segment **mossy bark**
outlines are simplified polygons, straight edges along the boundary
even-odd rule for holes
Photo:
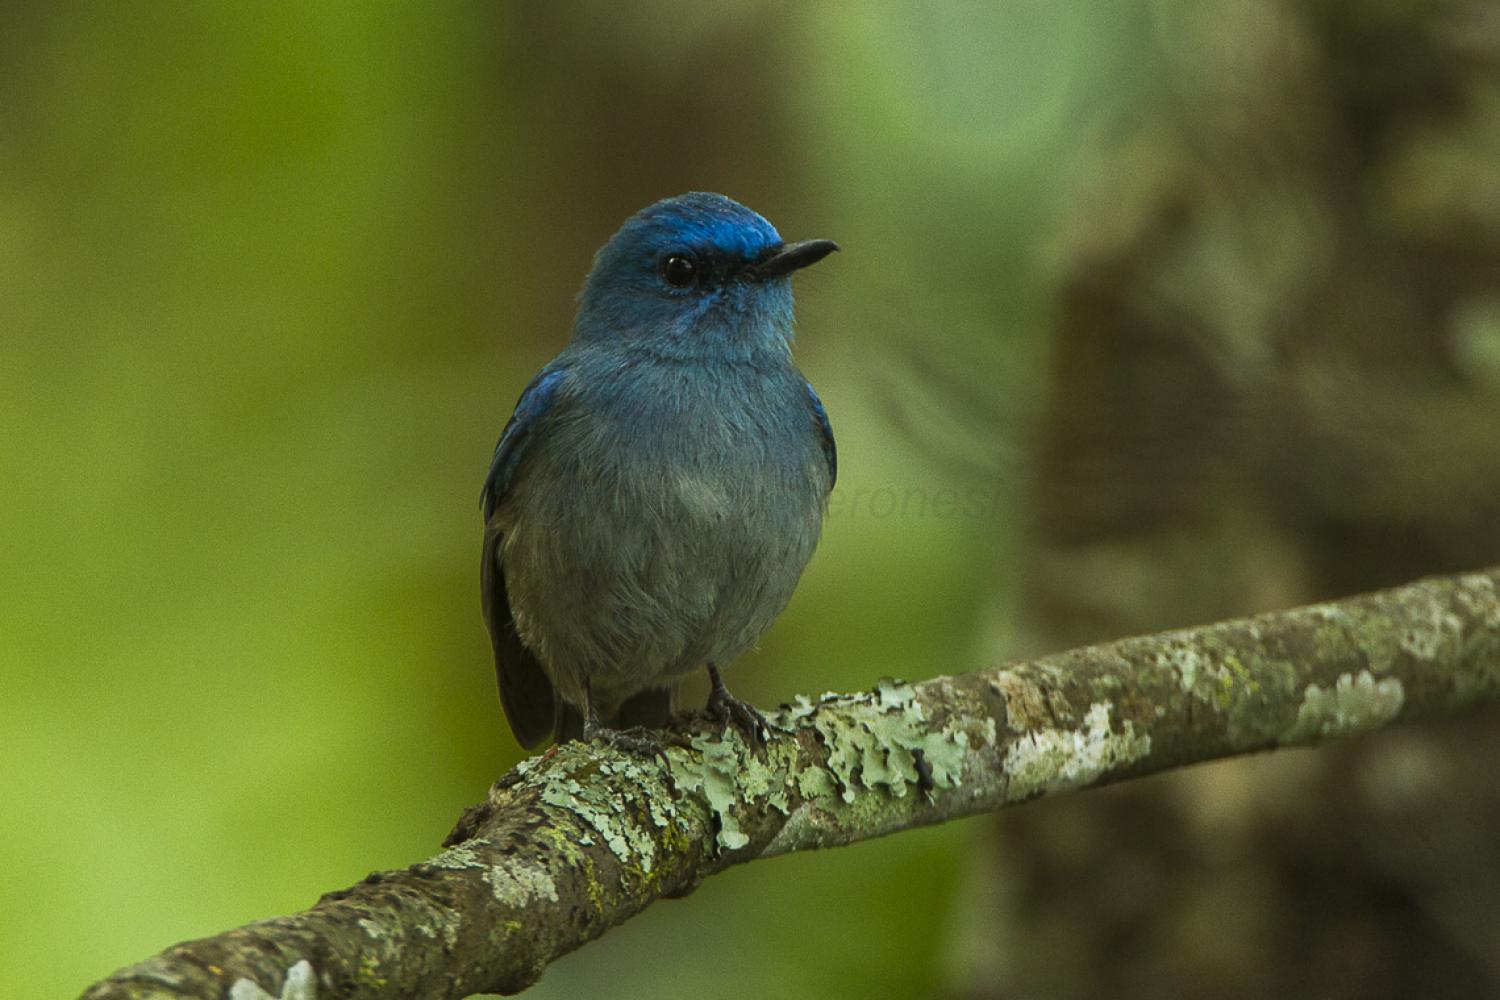
[[[1227,756],[1374,730],[1400,719],[1500,698],[1500,574],[1497,570],[1435,579],[1361,597],[1197,628],[1134,638],[917,684],[883,680],[868,692],[799,700],[773,717],[781,728],[764,747],[752,748],[733,730],[721,731],[701,718],[684,719],[663,735],[670,741],[661,759],[631,757],[597,745],[567,744],[521,763],[460,820],[440,854],[404,870],[375,874],[304,911],[174,947],[89,988],[84,1000],[195,998],[457,998],[480,992],[515,993],[536,980],[548,964],[661,898],[689,893],[702,879],[731,865],[778,853],[844,844],[1052,794]]]

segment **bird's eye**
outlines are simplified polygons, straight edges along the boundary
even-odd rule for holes
[[[673,287],[683,288],[692,284],[696,278],[698,269],[694,260],[689,256],[678,254],[669,256],[664,260],[661,269],[664,280]]]

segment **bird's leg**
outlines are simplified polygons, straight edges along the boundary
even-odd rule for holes
[[[768,739],[771,726],[761,712],[751,705],[733,696],[726,687],[717,668],[711,663],[707,667],[712,687],[707,706],[708,713],[722,721],[734,724],[754,743],[763,743]]]
[[[635,732],[628,732],[604,726],[599,718],[593,701],[590,680],[584,677],[584,707],[583,742],[592,742],[597,740],[619,751],[642,756],[651,756],[665,765],[669,763],[664,747],[661,742],[651,737],[648,730],[639,729]]]

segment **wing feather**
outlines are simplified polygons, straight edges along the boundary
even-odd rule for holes
[[[495,521],[495,511],[504,498],[542,415],[552,406],[564,376],[562,368],[548,368],[539,373],[525,389],[498,442],[480,497],[486,524],[482,548],[481,589],[483,615],[491,638],[501,702],[506,716],[519,743],[530,750],[552,735],[555,710],[555,691],[538,660],[519,637],[508,597],[501,555],[502,533]]]
[[[833,432],[825,407],[811,384],[806,383],[807,395],[815,426],[820,436],[820,441],[829,472],[829,488],[832,489],[837,480],[837,450]]]

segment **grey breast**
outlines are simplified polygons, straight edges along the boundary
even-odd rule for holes
[[[786,604],[817,542],[828,483],[810,421],[787,420],[788,406],[803,406],[800,376],[774,375],[735,383],[672,383],[670,371],[658,384],[642,387],[637,374],[631,394],[607,394],[610,406],[563,405],[515,486],[504,517],[504,562],[516,625],[566,698],[580,702],[583,676],[590,677],[597,700],[606,704],[711,663],[726,665],[754,644]]]

